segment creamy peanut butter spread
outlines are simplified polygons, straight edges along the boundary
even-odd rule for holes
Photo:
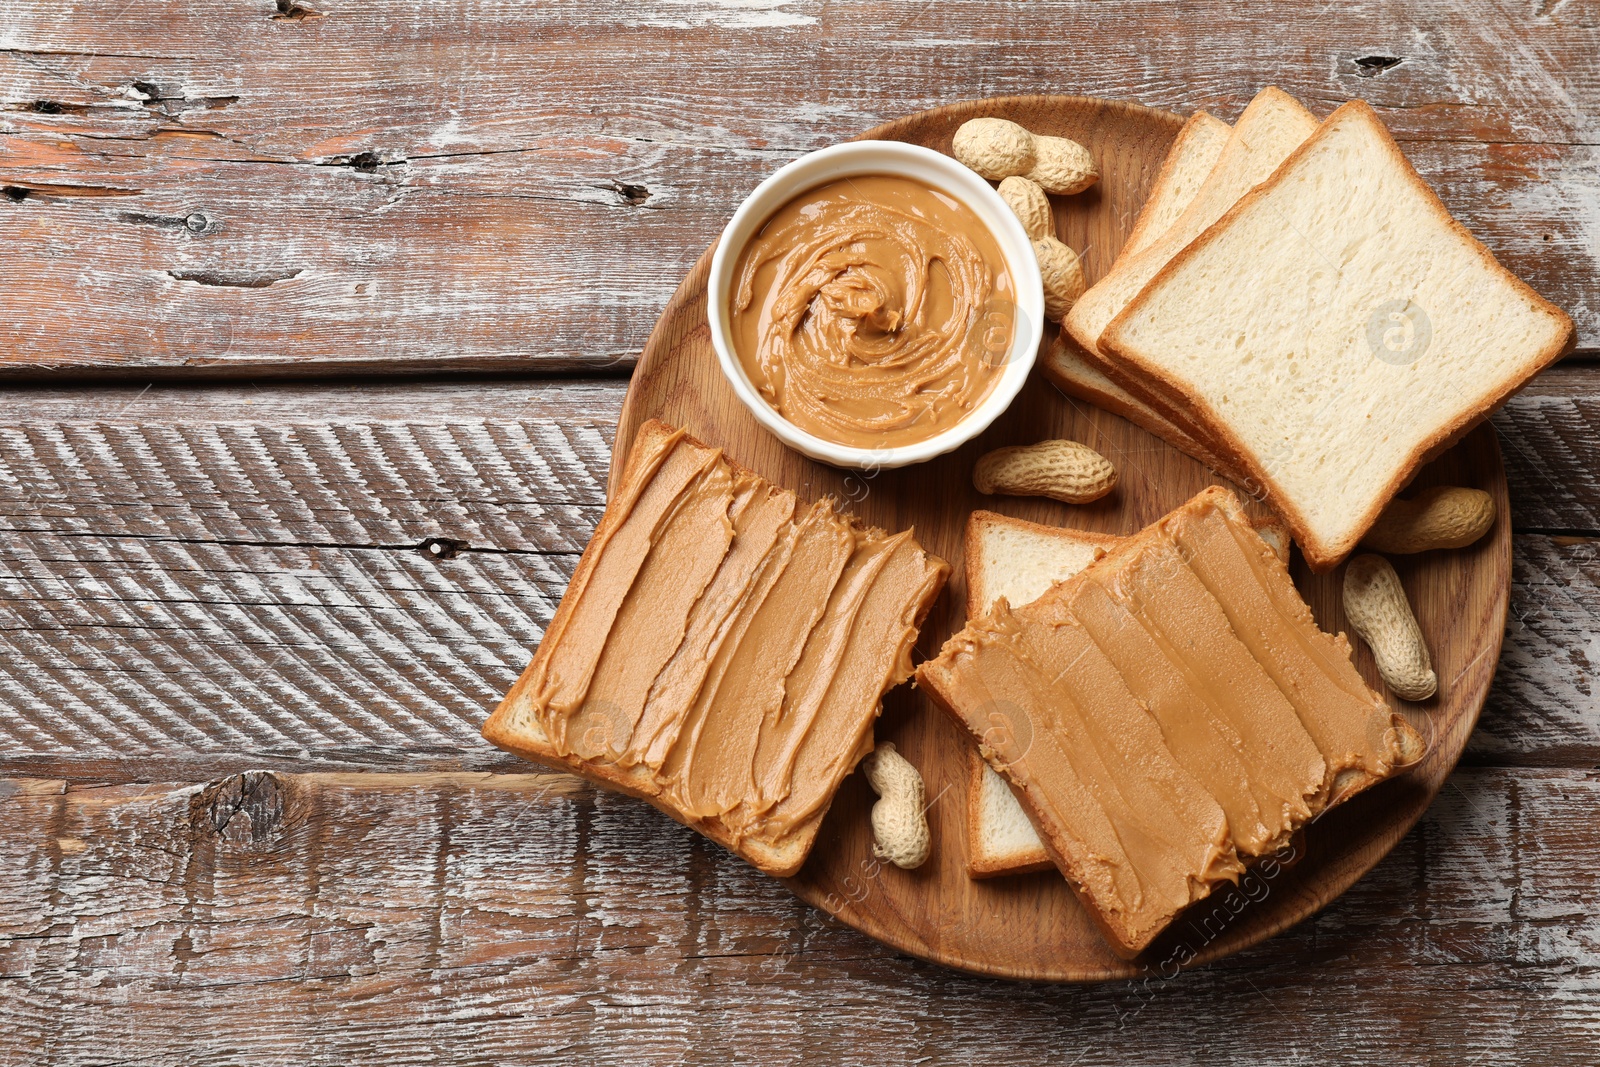
[[[797,870],[840,781],[872,747],[871,728],[883,693],[910,675],[910,651],[922,617],[942,586],[949,567],[921,549],[910,533],[886,534],[838,515],[829,501],[808,505],[676,430],[651,422],[641,431],[627,469],[534,660],[485,731],[490,739],[539,758],[555,758],[647,798],[776,874]]]
[[[1241,873],[1242,863],[1271,854],[1343,789],[1351,792],[1393,772],[1398,752],[1394,712],[1355,672],[1345,641],[1319,631],[1282,564],[1248,524],[1228,493],[1210,489],[1028,605],[1014,609],[1003,601],[948,642],[938,658],[918,668],[918,683],[974,733],[989,760],[1015,787],[1054,857],[1117,949],[1133,954],[1148,944],[1183,908]]]
[[[971,208],[925,184],[896,176],[874,175],[844,178],[804,192],[778,210],[742,250],[735,269],[730,315],[734,344],[744,370],[760,393],[786,420],[824,440],[856,447],[892,447],[923,441],[955,425],[987,397],[1003,369],[1015,329],[1015,288],[995,238]]]

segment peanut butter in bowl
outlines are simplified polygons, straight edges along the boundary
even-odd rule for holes
[[[760,397],[788,423],[822,440],[853,448],[892,448],[924,442],[953,428],[983,403],[1002,376],[1017,328],[1017,287],[995,235],[976,212],[956,198],[914,178],[888,174],[859,174],[828,181],[797,194],[772,213],[742,247],[731,275],[727,310],[731,339],[740,365]]]

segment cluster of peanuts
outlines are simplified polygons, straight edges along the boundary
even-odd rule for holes
[[[1067,138],[1037,135],[1011,120],[978,117],[963,124],[954,135],[953,150],[956,159],[982,177],[999,182],[999,193],[1018,217],[1033,244],[1043,280],[1046,313],[1052,320],[1060,322],[1087,287],[1078,254],[1055,237],[1052,216],[1047,194],[1070,195],[1083,191],[1098,181],[1098,172],[1086,147]]]
[[[1390,690],[1405,700],[1425,700],[1437,693],[1438,683],[1421,630],[1394,567],[1381,555],[1369,553],[1352,558],[1346,567],[1341,599],[1352,628],[1370,647],[1379,672]],[[1424,490],[1412,498],[1392,501],[1363,539],[1363,547],[1388,554],[1408,554],[1433,550],[1463,548],[1477,541],[1493,527],[1496,514],[1493,498],[1484,491],[1462,487],[1442,486]]]

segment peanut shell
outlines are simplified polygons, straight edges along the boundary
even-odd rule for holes
[[[1023,127],[1011,121],[997,118],[977,118],[964,123],[954,135],[953,150],[957,160],[983,177],[992,180],[1023,174],[1035,166],[1034,136]]]

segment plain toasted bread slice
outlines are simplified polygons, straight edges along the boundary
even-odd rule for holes
[[[982,615],[1001,596],[1017,607],[1035,600],[1054,584],[1077,573],[1122,540],[1121,536],[1034,523],[979,509],[969,516],[964,539],[964,550],[969,618]]]
[[[1131,256],[1158,240],[1187,210],[1215,166],[1232,132],[1231,125],[1203,111],[1197,111],[1191,115],[1179,132],[1154,182],[1150,193],[1118,257]]]
[[[980,510],[969,516],[964,545],[968,619],[980,617],[1001,597],[1018,606],[1031,602],[1057,582],[1068,579],[1123,541],[1121,536],[1047,526]],[[975,747],[969,752],[968,833],[968,874],[980,878],[1028,873],[1051,868],[1051,860],[1024,810],[1003,778],[994,771]],[[1252,520],[1255,530],[1281,558],[1287,561],[1290,541],[1286,527],[1276,517]]]
[[[1505,269],[1456,221],[1410,165],[1370,106],[1357,100],[1341,107],[1277,172],[1163,268],[1105,329],[1100,347],[1145,379],[1159,383],[1207,426],[1206,441],[1255,481],[1289,525],[1313,570],[1332,569],[1352,551],[1383,508],[1427,460],[1448,446],[1573,345],[1572,320]]]
[[[1232,129],[1229,125],[1203,111],[1194,113],[1178,133],[1119,257],[1134,255],[1159,237],[1183,213],[1216,163]],[[1229,472],[1215,454],[1144,401],[1133,395],[1084,358],[1074,341],[1063,329],[1049,345],[1041,364],[1043,372],[1067,395],[1085,400],[1122,417],[1228,476]]]
[[[1182,400],[1102,350],[1099,339],[1105,328],[1171,259],[1257,185],[1269,178],[1288,156],[1318,128],[1316,118],[1289,95],[1269,86],[1258,93],[1241,115],[1208,177],[1183,213],[1167,230],[1138,253],[1119,258],[1112,270],[1075,303],[1064,326],[1090,363],[1227,462],[1229,456],[1209,437],[1207,428],[1189,412]]]

